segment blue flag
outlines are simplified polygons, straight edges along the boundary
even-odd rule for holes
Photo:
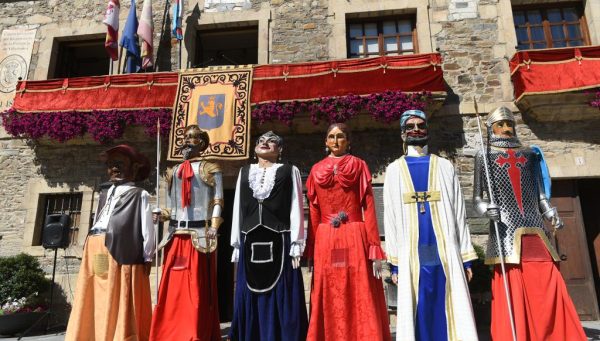
[[[135,0],[131,0],[131,5],[120,44],[127,52],[126,57],[126,64],[125,73],[135,73],[139,71],[141,67],[141,57],[140,48],[137,35],[138,23],[136,12]]]
[[[172,32],[175,38],[179,40],[183,39],[182,23],[183,11],[183,0],[174,0],[173,11],[173,15]]]

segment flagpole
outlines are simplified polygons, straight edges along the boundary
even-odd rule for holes
[[[123,47],[121,46],[119,53],[118,63],[117,67],[117,71],[118,73],[121,69],[121,63],[123,52]]]
[[[156,207],[154,211],[155,213],[159,213],[160,217],[160,193],[159,189],[160,179],[160,120],[161,119],[157,118],[157,133],[156,140],[157,138],[156,149]],[[155,257],[156,275],[155,296],[158,304],[159,275],[159,258],[158,245],[159,243],[158,236],[160,225],[160,223],[158,219],[155,225]]]
[[[179,44],[178,59],[178,69],[181,70],[182,60],[182,45],[183,39],[181,40],[179,40]]]

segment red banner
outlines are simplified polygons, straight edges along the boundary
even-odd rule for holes
[[[387,90],[410,92],[428,91],[433,92],[446,92],[439,53],[418,55],[354,59],[336,61],[288,64],[261,65],[255,67],[252,82],[251,100],[253,104],[272,101],[308,100],[328,96],[339,96],[351,94],[362,95],[383,92]],[[83,111],[119,109],[162,108],[172,108],[176,93],[178,74],[174,72],[160,72],[106,76],[71,78],[40,81],[22,81],[18,83],[13,108],[20,112]]]

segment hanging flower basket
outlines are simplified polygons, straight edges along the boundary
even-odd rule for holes
[[[82,136],[87,133],[97,142],[105,144],[122,137],[126,126],[135,125],[143,126],[147,135],[151,137],[156,136],[157,120],[160,120],[161,136],[167,137],[170,129],[171,109],[152,109],[130,110],[126,111],[120,110],[81,112],[77,111],[61,112],[20,113],[13,109],[0,113],[4,128],[11,136],[35,139],[46,137],[60,142],[64,142]]]
[[[251,117],[261,125],[268,122],[281,122],[290,127],[295,116],[306,111],[310,116],[311,122],[316,125],[323,121],[330,123],[337,123],[346,122],[361,113],[366,112],[376,121],[386,124],[398,120],[404,111],[411,109],[425,110],[433,100],[431,92],[408,93],[397,91],[387,91],[385,92],[366,96],[350,95],[334,97],[323,97],[313,101],[301,102],[297,101],[287,102],[280,102],[276,101],[258,104],[254,107]]]

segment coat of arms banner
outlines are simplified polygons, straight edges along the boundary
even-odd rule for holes
[[[202,153],[199,158],[208,159],[236,160],[249,158],[250,116],[250,97],[252,74],[252,66],[247,67],[210,68],[185,70],[179,74],[177,92],[174,105],[170,136],[168,160],[173,161],[183,161],[182,148],[184,141],[184,132],[187,125],[196,124],[202,129],[208,132],[210,139],[210,146]]]

